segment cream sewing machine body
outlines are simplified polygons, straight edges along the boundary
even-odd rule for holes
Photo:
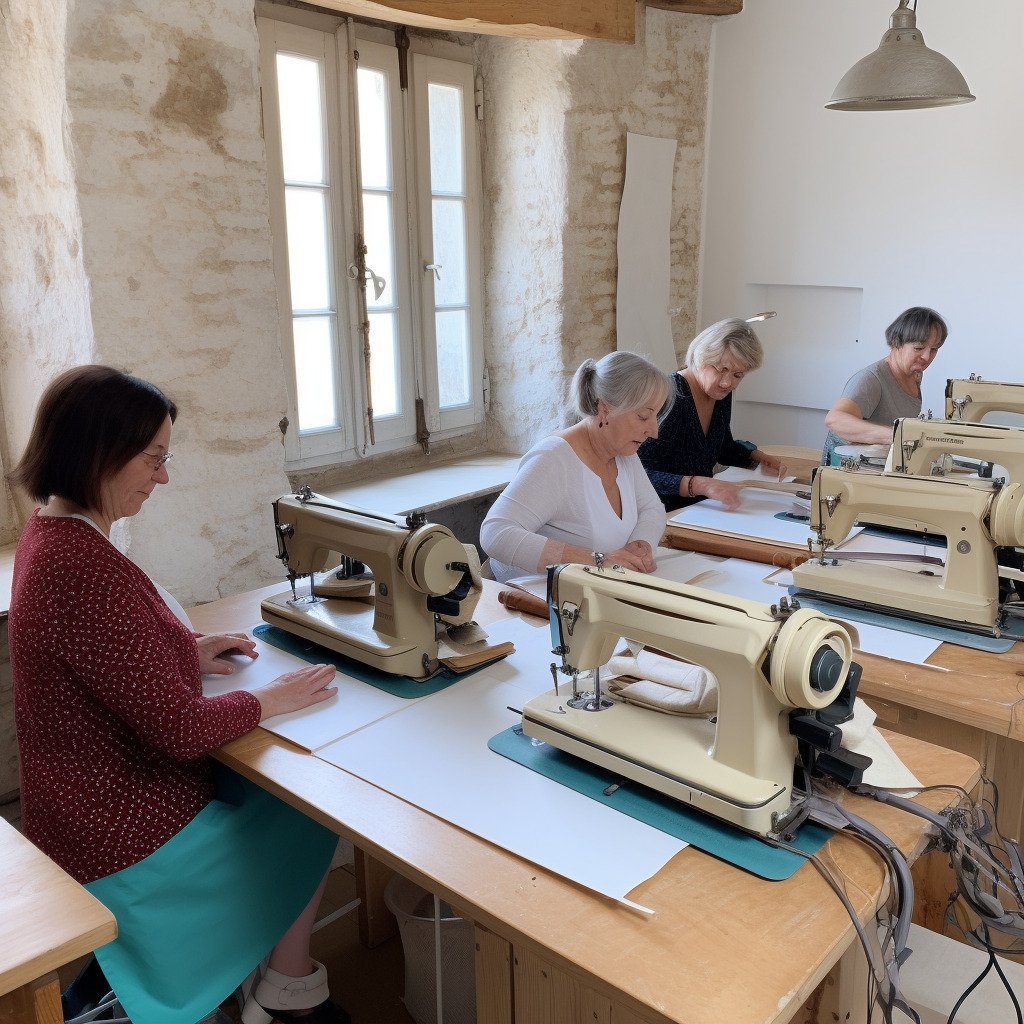
[[[568,565],[549,567],[549,602],[554,653],[563,660],[559,671],[571,675],[575,694],[577,674],[607,664],[622,637],[703,666],[717,676],[719,691],[717,723],[667,714],[603,697],[597,672],[595,690],[570,699],[557,693],[540,695],[524,705],[523,732],[762,836],[781,830],[800,810],[792,788],[798,741],[791,731],[791,709],[823,709],[836,701],[849,677],[850,705],[860,669],[853,665],[851,639],[843,626],[821,613],[782,603],[782,609],[621,569]],[[837,751],[841,734],[831,729],[832,751]]]
[[[1024,384],[1020,383],[987,380],[973,374],[968,378],[947,379],[945,398],[945,414],[947,419],[978,423],[990,412],[1007,412],[1024,415]]]
[[[963,460],[998,464],[1007,471],[1006,483],[1024,483],[1024,430],[1007,426],[951,420],[939,420],[923,418],[898,419],[894,425],[893,442],[885,468],[887,473],[900,473],[915,476],[944,476],[959,469],[977,473],[979,467]]]
[[[981,480],[962,481],[884,473],[880,475],[854,473],[832,468],[817,469],[812,486],[810,526],[817,536],[817,557],[792,570],[797,590],[811,591],[844,603],[873,606],[896,614],[997,635],[1003,623],[1003,611],[1000,607],[996,547],[1024,544],[1024,492],[1020,483],[1006,486]],[[908,570],[878,563],[843,559],[842,551],[827,554],[859,523],[879,525],[947,538],[945,570]]]
[[[422,678],[432,673],[438,664],[437,614],[455,614],[471,586],[465,548],[445,527],[426,523],[421,514],[402,518],[336,505],[307,489],[294,496],[284,496],[273,503],[280,558],[287,569],[292,590],[264,599],[260,610],[265,621],[376,668],[399,675]],[[343,593],[348,584],[365,592],[372,579],[373,599],[324,598],[315,594],[316,574],[337,563],[341,555],[345,566],[363,562],[370,573],[356,571],[354,578],[335,580],[331,593]],[[309,576],[309,596],[297,595],[296,579]]]

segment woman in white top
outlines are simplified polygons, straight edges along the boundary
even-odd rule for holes
[[[655,570],[654,549],[666,526],[664,508],[635,452],[648,437],[657,437],[659,421],[669,410],[676,392],[668,376],[634,352],[613,352],[596,362],[588,358],[575,373],[570,392],[579,422],[542,440],[523,457],[516,475],[492,507],[481,529],[481,545],[490,557],[491,570],[498,581],[542,571],[547,565],[568,562],[588,564],[616,563],[644,573]]]

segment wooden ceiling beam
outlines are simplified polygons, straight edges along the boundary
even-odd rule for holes
[[[740,13],[743,8],[743,0],[645,0],[646,6],[684,13],[691,13],[720,16]]]
[[[633,43],[635,36],[635,0],[314,0],[317,6],[364,18],[393,22],[429,29],[544,39],[561,38],[588,38]],[[647,6],[685,13],[712,15],[736,14],[742,10],[743,0],[644,0]]]
[[[633,43],[635,36],[635,0],[314,0],[318,6],[365,18],[403,23],[410,26],[442,30],[544,39],[581,37]]]

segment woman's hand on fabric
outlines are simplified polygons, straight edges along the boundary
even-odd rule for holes
[[[259,656],[254,642],[246,633],[222,633],[224,634],[197,635],[196,640],[199,656],[201,674],[233,674],[234,668],[225,657],[235,655],[247,657],[253,661]]]
[[[656,563],[653,550],[649,542],[642,540],[634,540],[625,545],[624,550],[631,552],[639,558],[642,564],[641,571],[649,573],[654,571],[656,567]]]
[[[326,700],[336,692],[334,681],[337,672],[332,664],[321,664],[306,667],[281,675],[263,686],[250,691],[259,701],[262,709],[261,722],[274,716],[302,709]]]
[[[618,565],[636,571],[644,573],[652,572],[654,567],[653,558],[634,549],[633,544],[638,542],[632,542],[624,547],[605,554],[605,566]]]
[[[693,488],[699,493],[710,499],[715,500],[722,504],[726,509],[731,511],[737,509],[742,503],[742,489],[735,484],[711,478],[704,478]]]

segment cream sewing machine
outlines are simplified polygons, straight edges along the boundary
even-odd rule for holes
[[[557,691],[531,699],[522,711],[523,732],[762,836],[782,830],[800,811],[792,786],[798,741],[791,731],[791,709],[826,709],[845,689],[851,705],[860,669],[852,663],[852,644],[845,627],[822,613],[803,609],[784,598],[778,607],[660,579],[620,568],[600,569],[576,564],[549,567],[549,602],[554,653],[562,659],[561,667],[551,665]],[[579,692],[577,675],[606,664],[623,637],[705,667],[717,677],[719,690],[717,722],[665,714],[604,696],[595,670],[593,692]],[[820,748],[837,751],[842,733],[804,715],[802,726],[827,730],[830,744]],[[557,694],[558,670],[573,677],[573,697]]]
[[[386,672],[417,678],[428,676],[438,667],[437,614],[454,615],[472,586],[465,547],[443,526],[427,523],[421,513],[402,518],[341,506],[305,488],[296,495],[281,497],[273,503],[279,555],[287,570],[292,589],[264,600],[261,605],[262,618],[267,622]],[[298,596],[295,581],[309,576],[309,595]],[[342,565],[330,572],[326,581],[315,576],[339,561]],[[319,596],[325,585],[333,597]]]
[[[947,419],[969,422],[980,422],[988,412],[1005,412],[1024,414],[1024,383],[990,381],[973,374],[968,379],[947,379],[945,398],[945,414]]]
[[[893,443],[884,471],[917,476],[945,476],[958,470],[976,473],[985,468],[975,463],[995,463],[1007,470],[1007,483],[1024,482],[1024,430],[1002,425],[920,418],[898,419],[894,425]]]
[[[833,601],[860,606],[872,606],[897,615],[998,635],[1004,620],[1004,610],[1000,607],[996,547],[1024,544],[1024,491],[1018,482],[1007,486],[980,480],[963,481],[898,474],[866,475],[830,468],[819,468],[812,483],[810,526],[817,536],[818,556],[792,570],[796,589],[818,593]],[[840,550],[828,556],[827,551],[842,541],[857,524],[873,524],[947,538],[945,569],[911,569],[846,558]]]

